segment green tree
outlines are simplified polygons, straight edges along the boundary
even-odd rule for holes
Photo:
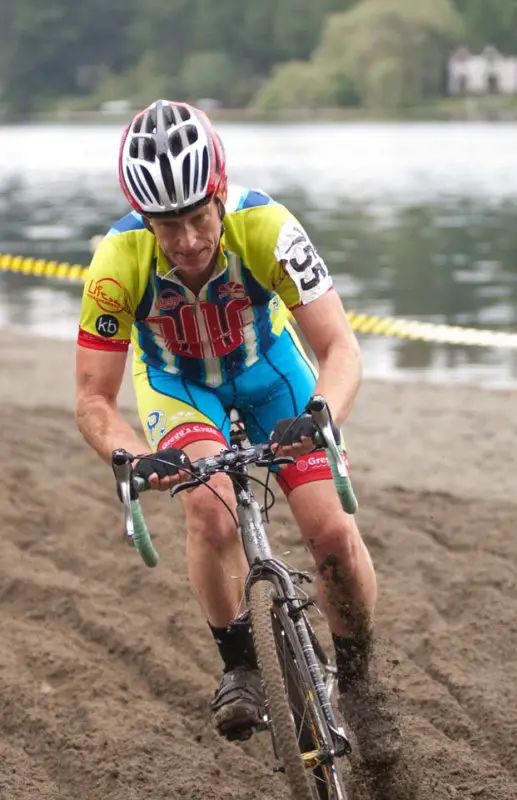
[[[179,76],[181,84],[188,97],[194,101],[201,97],[214,98],[226,104],[230,101],[232,83],[236,71],[229,55],[221,51],[206,51],[191,54],[185,59]]]
[[[364,0],[349,11],[327,17],[320,45],[314,55],[315,62],[330,75],[347,75],[358,87],[364,106],[380,109],[398,109],[420,102],[427,92],[438,93],[440,87],[442,66],[445,52],[450,43],[459,40],[462,32],[462,22],[449,0],[420,0],[419,4],[411,0]]]
[[[77,3],[73,0],[54,0],[43,5],[36,0],[16,0],[7,14],[9,26],[0,30],[0,82],[4,103],[15,113],[27,113],[58,94],[91,92],[107,67],[119,69],[128,65],[131,57],[124,34],[131,14],[132,1],[112,0],[107,4],[104,0],[91,0],[87,3]]]
[[[486,45],[492,45],[498,48],[507,55],[517,55],[517,3],[513,0],[483,0],[483,2],[473,2],[473,0],[455,0],[455,4],[463,18],[465,26],[465,43],[478,52]]]
[[[325,17],[325,4],[316,2],[312,0],[283,0],[274,4],[274,9],[272,17],[272,33],[277,57],[284,59],[308,59],[316,44],[318,35]]]
[[[146,0],[145,4],[138,4],[132,19],[130,35],[134,50],[140,57],[146,52],[152,53],[162,74],[178,75],[183,60],[193,48],[192,44],[194,33],[194,9],[191,0]]]
[[[171,98],[183,96],[184,91],[177,77],[163,73],[159,68],[156,62],[156,57],[148,51],[132,68],[119,73],[111,72],[101,81],[97,90],[91,99],[94,108],[98,108],[103,102],[118,99],[124,99],[129,101],[133,107],[144,107],[157,98]]]
[[[257,93],[252,104],[254,108],[264,111],[276,110],[313,109],[324,103],[325,81],[325,76],[317,71],[314,65],[309,62],[293,61],[274,67],[272,76]]]

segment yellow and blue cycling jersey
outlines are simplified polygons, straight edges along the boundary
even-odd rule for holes
[[[81,346],[106,350],[126,350],[131,342],[136,367],[145,365],[208,387],[219,387],[227,384],[259,361],[277,341],[288,324],[289,310],[326,294],[332,284],[328,271],[298,220],[284,207],[264,192],[234,186],[229,189],[218,261],[213,275],[197,296],[183,284],[158,246],[155,236],[145,227],[141,214],[131,212],[115,223],[96,251],[89,269],[84,291],[78,341]]]

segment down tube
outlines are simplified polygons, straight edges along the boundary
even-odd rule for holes
[[[250,566],[259,561],[264,561],[272,558],[272,552],[266,534],[262,518],[262,513],[259,505],[257,501],[241,490],[238,495],[237,512],[243,544],[247,559]]]

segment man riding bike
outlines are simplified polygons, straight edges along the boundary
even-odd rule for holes
[[[335,646],[342,711],[355,732],[364,759],[393,760],[400,746],[400,736],[394,716],[378,701],[369,679],[376,580],[374,569],[353,517],[342,511],[324,455],[311,456],[313,427],[307,414],[289,428],[314,392],[326,397],[337,427],[347,419],[362,377],[359,347],[325,265],[295,216],[262,191],[228,185],[223,145],[205,114],[187,104],[158,100],[136,115],[122,136],[119,160],[120,185],[133,210],[115,223],[94,254],[85,285],[77,351],[76,419],[81,433],[102,458],[110,464],[112,451],[120,446],[136,454],[159,452],[162,463],[152,466],[146,460],[133,462],[134,474],[145,477],[153,489],[166,490],[187,476],[180,468],[229,444],[230,409],[238,408],[251,442],[279,442],[280,453],[297,458],[276,475],[317,567],[319,601],[326,613]],[[222,657],[224,673],[210,710],[219,733],[234,736],[259,723],[263,713],[263,695],[252,638],[245,616],[238,617],[242,596],[247,564],[237,530],[228,511],[209,489],[202,487],[181,494],[186,520],[189,579]],[[117,402],[130,342],[133,349],[133,379],[146,445],[119,412]],[[319,377],[304,352],[289,321],[291,313],[311,348],[319,365]],[[235,501],[229,476],[219,474],[210,482],[232,507]]]

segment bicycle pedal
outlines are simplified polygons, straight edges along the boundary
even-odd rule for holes
[[[246,729],[229,731],[223,734],[227,741],[232,742],[243,742],[249,740],[255,731],[251,728]]]
[[[269,729],[268,723],[264,722],[258,725],[252,726],[253,727],[237,730],[229,731],[223,734],[226,739],[231,742],[238,741],[248,741],[254,734],[262,732]]]

